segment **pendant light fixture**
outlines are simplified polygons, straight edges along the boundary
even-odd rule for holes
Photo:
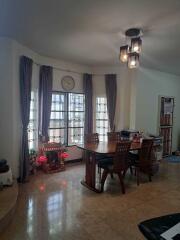
[[[132,29],[128,29],[125,33],[126,39],[131,40],[131,46],[127,45],[121,46],[120,49],[120,61],[124,63],[127,62],[128,69],[129,68],[137,68],[139,65],[139,53],[141,52],[142,46],[142,42],[141,38],[142,34],[142,30],[141,30],[137,28],[130,28]]]
[[[128,60],[128,56],[129,46],[127,45],[123,46],[121,46],[120,49],[120,60],[123,62],[127,62]]]

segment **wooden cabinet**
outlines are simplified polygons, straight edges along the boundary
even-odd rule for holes
[[[160,110],[159,130],[160,134],[163,138],[163,156],[167,156],[172,154],[172,137],[173,123],[174,105],[174,98],[172,97],[160,97]]]

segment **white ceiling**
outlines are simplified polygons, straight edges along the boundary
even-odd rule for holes
[[[142,28],[144,32],[143,41],[143,47],[141,57],[141,65],[146,67],[158,69],[162,71],[180,74],[180,0],[0,0],[0,36],[10,37],[25,45],[43,55],[61,59],[68,61],[90,65],[119,65],[119,47],[125,43],[124,31],[129,28],[134,27],[138,27]]]

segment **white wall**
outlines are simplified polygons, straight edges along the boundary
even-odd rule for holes
[[[45,57],[41,56],[22,45],[13,40],[4,38],[0,38],[0,48],[1,52],[0,57],[0,120],[0,158],[6,158],[11,166],[13,171],[13,175],[17,177],[19,173],[19,156],[21,136],[21,130],[22,126],[21,122],[20,107],[19,82],[19,62],[20,56],[24,55],[33,59],[34,62],[43,65],[49,65],[55,68],[53,72],[53,90],[62,90],[60,82],[63,75],[71,75],[75,80],[75,85],[74,92],[82,92],[82,74],[74,73],[70,73],[67,71],[62,71],[55,69],[58,68],[65,69],[73,71],[82,73],[90,71],[88,67],[72,63],[68,63]],[[35,91],[38,87],[39,77],[39,66],[33,63],[32,87]]]
[[[146,69],[144,68],[140,68],[137,75],[136,82],[136,109],[135,124],[135,128],[143,131],[152,133],[157,134],[159,133],[158,124],[159,102],[159,95],[170,96],[176,97],[175,98],[174,123],[173,136],[173,151],[177,150],[179,146],[180,128],[180,76],[174,75],[153,70]]]
[[[19,172],[19,157],[21,142],[21,138],[22,124],[21,120],[20,103],[20,95],[19,88],[20,90],[19,81],[19,68],[20,56],[24,55],[29,57],[33,59],[34,61],[38,61],[39,57],[36,53],[29,49],[12,40],[13,50],[13,67],[12,65],[13,72],[13,76],[12,81],[13,91],[12,95],[13,101],[12,106],[13,104],[13,112],[12,110],[13,118],[13,127],[12,125],[13,132],[12,137],[13,143],[11,148],[12,154],[13,152],[12,167],[14,176],[18,176]],[[32,78],[32,87],[33,91],[38,89],[39,70],[39,66],[35,65],[33,65]]]
[[[0,38],[0,92],[0,158],[4,158],[8,160],[8,163],[12,166],[13,153],[11,150],[13,143],[12,137],[13,131],[13,105],[12,90],[13,92],[12,79],[13,75],[12,68],[13,57],[12,50],[13,49],[12,42],[11,40],[4,38]]]
[[[81,93],[83,92],[83,84],[82,86],[83,80],[82,82],[83,75],[78,73],[70,73],[66,71],[61,71],[57,69],[54,69],[53,72],[53,90],[58,91],[64,91],[61,84],[61,78],[62,80],[63,76],[68,75],[72,76],[75,81],[75,86],[73,90],[72,91],[72,92]]]
[[[116,123],[116,129],[119,130],[129,128],[140,130],[146,133],[147,132],[155,134],[159,134],[158,122],[159,104],[159,95],[174,96],[175,98],[174,126],[173,131],[173,151],[177,150],[180,145],[180,86],[180,76],[175,75],[153,70],[147,69],[141,67],[136,70],[130,70],[125,67],[96,67],[92,68],[92,72],[97,74],[116,73],[117,75],[117,101],[115,121]],[[100,75],[101,76],[95,75],[94,78],[94,87],[95,85],[94,93],[95,97],[103,95],[105,92],[104,76]]]
[[[105,90],[105,80],[104,74],[113,74],[111,73],[117,74],[117,100],[116,109],[115,120],[116,130],[120,130],[122,129],[129,128],[130,126],[130,106],[131,86],[131,73],[126,67],[122,67],[118,66],[120,67],[93,67],[92,69],[92,73],[96,75],[93,76],[94,94],[94,97],[106,95]]]
[[[130,127],[135,128],[153,133],[157,133],[158,105],[158,96],[161,95],[174,96],[176,101],[173,137],[173,150],[177,149],[180,131],[180,98],[179,94],[180,86],[180,77],[173,75],[156,71],[141,68],[137,70],[128,70],[126,66],[112,67],[90,67],[77,64],[69,63],[41,56],[27,48],[12,40],[4,38],[0,38],[0,125],[0,158],[7,158],[13,170],[13,175],[18,176],[19,168],[19,158],[21,127],[20,106],[19,91],[19,59],[21,55],[25,55],[33,59],[33,61],[40,64],[49,65],[54,67],[53,76],[53,90],[63,90],[61,87],[61,80],[64,75],[71,75],[75,80],[75,85],[74,92],[82,92],[82,72],[93,73],[94,99],[95,100],[96,96],[105,96],[105,89],[104,74],[111,73],[117,74],[117,101],[115,121],[116,123],[116,129],[119,130]],[[38,89],[39,73],[39,66],[33,64],[33,88]],[[62,71],[55,68],[67,69],[67,71]],[[68,70],[77,72],[79,73],[70,73]]]

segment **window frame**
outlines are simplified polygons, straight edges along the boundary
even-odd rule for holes
[[[64,112],[64,119],[65,127],[55,128],[49,127],[49,129],[64,129],[64,142],[63,144],[67,146],[72,146],[76,144],[69,144],[69,129],[84,129],[84,126],[80,127],[70,127],[69,124],[69,113],[75,113],[77,112],[84,113],[84,117],[85,115],[85,95],[84,93],[74,92],[57,91],[52,91],[52,95],[55,94],[63,94],[65,99],[64,104],[64,110],[62,111],[57,111],[58,112]],[[70,110],[69,99],[69,95],[71,94],[79,94],[84,96],[84,111],[78,111]],[[53,112],[57,112],[55,111],[53,111]],[[51,122],[51,117],[50,120]],[[84,137],[83,140],[84,142]],[[51,111],[52,113],[52,109]]]
[[[28,131],[28,144],[29,150],[37,150],[38,148],[38,93],[36,89],[32,89],[34,90],[31,90],[30,108],[29,118]],[[33,138],[30,138],[30,132],[32,132],[33,136]],[[33,118],[31,118],[31,113],[33,116]],[[32,128],[30,127],[31,125],[33,126]],[[32,148],[31,146],[32,144]]]
[[[107,133],[109,130],[110,129],[109,124],[109,120],[107,106],[107,97],[105,96],[96,96],[95,101],[95,124],[96,128],[95,126],[96,131],[99,135],[99,141],[104,141],[106,142],[108,141],[107,137]],[[106,104],[106,110],[107,118],[97,118],[97,115],[101,113],[103,113],[102,110],[98,112],[97,110],[97,106],[98,102],[97,102],[99,98],[101,98],[106,99],[106,103],[102,103],[105,104]],[[97,126],[98,125],[97,122],[98,122],[100,126],[100,123],[105,123],[104,124],[102,124],[102,129],[104,125],[105,127],[105,124],[106,122],[108,126],[107,128],[107,132],[103,134],[102,134],[98,131]],[[101,139],[102,137],[102,140]]]
[[[52,91],[52,96],[54,92],[54,94],[60,94],[58,95],[63,94],[64,96],[64,101],[65,99],[64,103],[64,110],[61,110],[57,111],[59,110],[55,110],[51,111],[53,110],[51,109],[50,118],[50,123],[51,121],[51,113],[53,112],[64,113],[64,115],[67,115],[67,111],[65,109],[67,109],[67,101],[65,92],[59,91]],[[66,135],[67,124],[65,123],[67,123],[64,119],[64,127],[55,127],[51,128],[49,124],[49,128],[47,129],[52,130],[59,130],[64,129],[65,134],[64,135],[64,143],[68,142],[66,141],[67,133]],[[51,108],[52,108],[52,101],[51,103]],[[49,134],[50,136],[50,133]]]

